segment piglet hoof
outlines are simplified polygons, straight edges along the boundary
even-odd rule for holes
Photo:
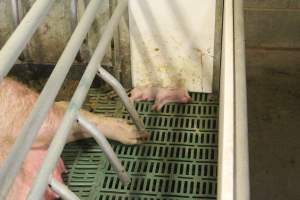
[[[139,88],[135,88],[129,93],[129,97],[132,102],[141,101],[143,97],[143,95],[140,89]]]
[[[130,99],[135,102],[144,101],[150,101],[155,99],[158,91],[158,88],[154,87],[135,87],[130,93]]]
[[[164,105],[164,104],[159,103],[155,102],[153,106],[152,104],[151,110],[154,111],[159,112]]]
[[[138,131],[138,135],[139,134],[137,138],[138,138],[138,143],[136,144],[139,144],[147,142],[150,138],[150,134],[145,130],[143,131]]]
[[[148,140],[149,138],[149,134],[145,132],[138,131],[135,126],[128,124],[126,120],[122,119],[105,117],[100,121],[102,122],[97,125],[98,129],[102,131],[107,138],[117,141],[123,144],[129,145],[140,144]]]
[[[120,135],[119,142],[126,145],[133,145],[140,144],[144,143],[148,141],[150,137],[150,134],[144,131],[137,131],[134,126],[134,129],[133,127],[132,131],[125,133],[120,133],[123,135]]]

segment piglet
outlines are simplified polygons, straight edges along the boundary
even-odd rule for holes
[[[3,163],[7,157],[25,121],[32,109],[38,97],[37,93],[31,90],[24,85],[11,79],[7,78],[0,82],[0,167],[2,167]],[[29,153],[24,161],[20,171],[6,199],[9,200],[25,200],[44,158],[47,153],[49,145],[61,122],[69,102],[56,102],[49,111],[47,116],[42,125],[39,131],[36,139]],[[80,114],[86,118],[98,128],[107,138],[115,140],[125,144],[137,144],[145,141],[150,136],[145,133],[139,133],[134,126],[129,125],[125,120],[121,119],[107,117],[93,114],[84,110],[80,110]],[[75,122],[69,134],[68,142],[91,137]],[[61,173],[65,171],[62,160],[59,160],[55,169],[52,175],[57,181],[62,182]],[[44,200],[52,200],[58,196],[52,192],[48,189],[44,196]]]
[[[131,94],[130,99],[137,102],[140,101],[148,101],[155,100],[154,105],[153,103],[152,110],[154,110],[159,111],[165,104],[172,103],[188,103],[191,99],[186,89],[182,87],[178,87],[174,88],[170,87],[136,87],[129,93]]]
[[[133,101],[150,101],[155,100],[157,94],[159,89],[158,87],[135,87],[130,93],[130,99]]]

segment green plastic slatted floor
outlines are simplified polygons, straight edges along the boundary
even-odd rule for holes
[[[147,129],[151,134],[151,139],[147,143],[137,146],[127,146],[115,143],[112,143],[113,148],[132,178],[131,184],[126,187],[122,186],[108,162],[95,142],[91,139],[72,143],[67,145],[62,155],[69,173],[65,176],[65,181],[68,185],[81,199],[98,200],[155,200],[212,199],[216,199],[217,181],[217,146],[218,142],[217,133],[218,121],[217,123],[218,106],[217,102],[209,101],[207,94],[192,93],[192,102],[186,105],[174,104],[167,105],[159,112],[154,112],[150,110],[152,102],[141,102],[136,104],[136,108],[140,114],[144,121]],[[130,119],[120,102],[116,100],[109,100],[95,89],[91,89],[89,93],[89,97],[86,104],[91,108],[93,112]]]

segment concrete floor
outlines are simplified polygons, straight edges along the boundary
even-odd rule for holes
[[[249,127],[250,162],[251,184],[251,192],[252,200],[296,200],[300,199],[300,66],[300,53],[296,51],[280,51],[278,50],[270,51],[247,49],[247,71],[248,93]]]

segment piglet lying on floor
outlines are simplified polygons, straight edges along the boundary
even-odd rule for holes
[[[0,167],[1,167],[17,137],[26,119],[33,107],[39,95],[23,85],[11,79],[4,79],[0,84]],[[25,160],[13,186],[12,187],[6,200],[25,200],[28,193],[31,187],[33,180],[37,173],[47,152],[48,147],[64,115],[64,111],[69,104],[66,102],[58,102],[53,105],[48,114],[48,115],[39,131],[35,142]],[[111,118],[97,115],[81,110],[80,113],[96,126],[107,138],[115,140],[125,144],[135,144],[140,143],[146,140],[149,135],[138,133],[134,126],[128,125],[126,121],[122,119]],[[78,125],[74,124],[68,138],[68,142],[90,137]],[[58,160],[57,166],[52,175],[58,181],[62,182],[61,175],[65,170],[62,160]],[[55,199],[57,195],[51,192],[49,188],[45,194],[44,199],[49,200]]]
[[[159,111],[165,104],[173,102],[182,103],[188,103],[191,99],[186,89],[182,87],[165,87],[167,88],[161,87],[154,87],[148,86],[150,87],[137,87],[132,90],[130,99],[133,101],[143,101],[147,100],[148,101],[155,100],[154,104],[152,107],[153,110]]]

